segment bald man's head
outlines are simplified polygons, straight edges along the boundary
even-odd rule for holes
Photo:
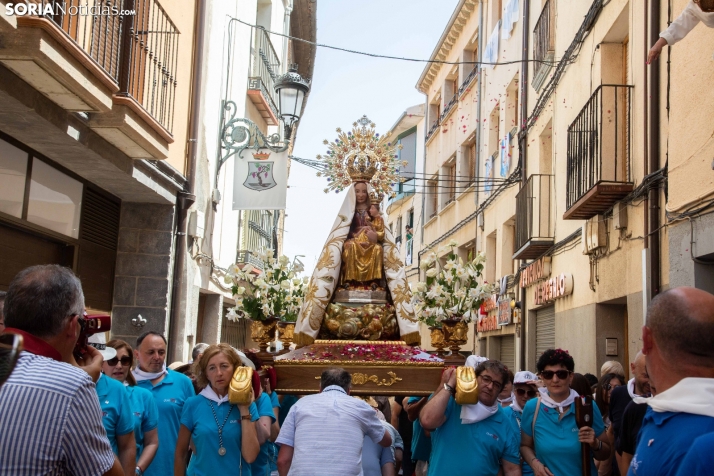
[[[714,295],[695,288],[685,287],[671,289],[658,295],[653,299],[647,315],[647,327],[651,329],[654,339],[663,356],[669,360],[677,360],[682,359],[689,365],[705,367],[714,367]]]
[[[635,393],[639,395],[645,395],[650,393],[649,376],[647,372],[645,355],[640,350],[631,364],[631,373],[635,381]]]

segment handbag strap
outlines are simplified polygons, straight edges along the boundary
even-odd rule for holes
[[[532,424],[532,437],[535,442],[535,431],[536,421],[541,403],[541,399],[539,397],[537,401]]]

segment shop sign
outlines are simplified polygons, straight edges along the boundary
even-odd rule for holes
[[[477,326],[477,331],[480,332],[491,331],[499,329],[497,317],[495,314],[490,316],[484,316],[480,317]]]
[[[511,324],[512,320],[512,311],[510,303],[510,299],[506,299],[499,300],[498,305],[498,316],[497,314],[498,325],[501,326]]]
[[[520,280],[520,287],[524,288],[528,287],[537,282],[549,277],[551,273],[551,257],[542,257],[532,263],[522,270]]]
[[[490,298],[487,299],[482,303],[481,310],[484,313],[489,313],[489,312],[497,309],[498,307],[498,296],[497,294],[493,294]]]
[[[548,303],[571,294],[573,290],[573,275],[568,273],[563,273],[559,275],[537,284],[534,289],[534,305],[540,305]]]

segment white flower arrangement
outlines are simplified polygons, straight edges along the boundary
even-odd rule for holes
[[[254,320],[263,321],[269,318],[274,317],[287,322],[295,322],[304,299],[305,291],[309,278],[301,278],[296,275],[304,271],[304,266],[297,258],[292,261],[286,256],[281,256],[277,259],[273,257],[273,250],[267,249],[257,255],[264,264],[263,270],[257,274],[253,273],[255,269],[249,263],[242,269],[235,264],[230,266],[223,280],[232,287],[232,292],[236,302],[236,306],[228,310],[227,318],[232,321],[236,321],[241,318],[250,318]]]
[[[455,255],[454,248],[459,244],[452,239],[447,245],[451,249],[446,257],[446,263],[441,267],[436,254],[432,252],[422,260],[420,267],[426,273],[426,282],[419,282],[412,285],[413,303],[418,319],[430,326],[440,327],[440,322],[446,319],[458,319],[470,323],[478,317],[478,311],[482,303],[495,292],[495,286],[484,282],[482,276],[485,260],[485,254],[478,252],[474,258],[470,256],[466,263]]]

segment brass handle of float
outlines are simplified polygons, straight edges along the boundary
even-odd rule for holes
[[[479,390],[474,368],[468,366],[462,366],[456,368],[456,388],[455,397],[456,403],[463,405],[466,404],[476,404],[478,401]]]
[[[238,367],[235,371],[233,376],[230,382],[228,395],[229,397],[229,403],[237,405],[247,405],[251,403],[252,399],[252,381],[253,369],[249,367]]]

